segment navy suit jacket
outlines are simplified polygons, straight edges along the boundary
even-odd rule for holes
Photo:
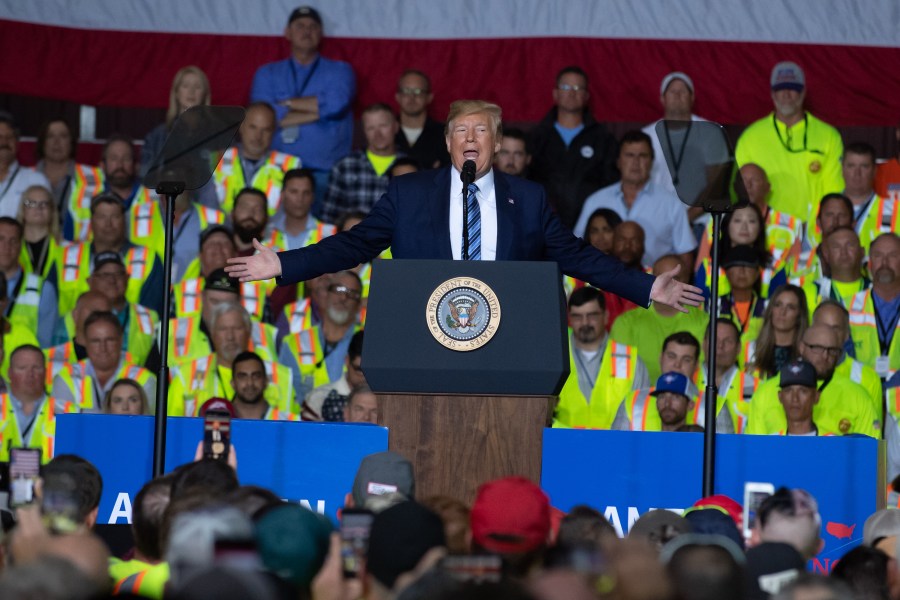
[[[450,167],[420,172],[393,178],[387,191],[375,205],[367,218],[350,230],[331,236],[311,246],[279,253],[282,269],[278,284],[289,284],[307,280],[323,274],[349,269],[371,260],[390,246],[394,259],[435,259],[452,260],[449,226]],[[535,183],[494,170],[497,219],[497,243],[496,260],[556,261],[563,273],[624,297],[641,306],[649,306],[649,296],[654,277],[626,267],[620,261],[597,250],[579,238],[563,225],[549,207],[543,187]]]

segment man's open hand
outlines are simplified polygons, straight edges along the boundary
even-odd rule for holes
[[[683,313],[688,313],[686,306],[699,306],[704,300],[701,290],[694,286],[683,283],[674,279],[682,268],[680,264],[670,270],[657,276],[651,288],[650,299],[655,302],[669,306]]]
[[[281,275],[281,263],[276,253],[271,249],[261,244],[258,240],[254,238],[253,245],[258,254],[247,257],[236,257],[228,259],[225,270],[230,276],[238,279],[242,282],[270,279]]]

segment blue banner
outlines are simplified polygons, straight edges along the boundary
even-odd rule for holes
[[[364,424],[342,424],[243,420],[237,419],[232,422],[231,439],[237,455],[239,480],[243,484],[264,486],[287,500],[297,501],[334,519],[352,485],[358,467],[363,456],[388,449],[388,433],[387,428]],[[131,521],[131,503],[139,490],[152,476],[154,417],[83,414],[57,415],[56,454],[76,454],[92,462],[103,476],[103,491],[97,521],[102,524],[125,524]],[[203,437],[203,418],[168,418],[165,470],[169,472],[179,465],[193,461],[198,443]]]
[[[602,511],[622,536],[639,516],[651,509],[662,508],[680,511],[692,505],[702,494],[703,435],[680,433],[546,429],[543,440],[542,486],[556,507],[566,512],[577,504],[587,504]],[[812,561],[811,570],[829,573],[833,563],[862,540],[864,520],[876,510],[879,490],[879,441],[870,438],[824,437],[811,438],[743,435],[717,435],[715,493],[727,495],[742,504],[744,482],[762,482],[807,490],[817,499],[822,522],[823,551]]]

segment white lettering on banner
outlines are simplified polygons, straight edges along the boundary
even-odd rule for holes
[[[107,520],[107,524],[111,525],[120,524],[126,524],[130,525],[132,522],[132,505],[130,495],[126,492],[119,492],[116,499],[112,510]],[[315,501],[316,505],[315,511],[321,514],[325,514],[326,502],[323,498]],[[298,503],[309,510],[313,510],[310,501],[305,499],[299,499]],[[124,519],[124,523],[119,523],[120,519]],[[291,500],[283,499],[287,502],[291,502]]]
[[[131,524],[132,510],[132,506],[129,494],[125,492],[120,492],[117,497],[107,522],[109,525],[117,524],[118,519],[125,518],[125,524]]]
[[[643,513],[636,506],[627,506],[627,530],[623,530],[618,507],[614,506],[607,506],[604,512],[604,517],[611,523],[619,537],[625,537],[627,533]],[[665,509],[680,515],[684,512],[684,509],[678,508]],[[649,508],[646,512],[656,510],[653,508]]]
[[[325,514],[325,500],[316,500],[316,512],[321,514]],[[313,510],[310,501],[304,499],[299,500],[299,504],[310,510]]]

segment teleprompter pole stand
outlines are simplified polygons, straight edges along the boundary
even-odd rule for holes
[[[716,379],[716,356],[718,307],[719,273],[719,239],[724,212],[715,211],[711,215],[713,222],[713,240],[711,246],[711,283],[710,298],[707,361],[707,379],[704,393],[705,403],[705,418],[703,460],[702,497],[714,495],[715,466],[716,418],[718,399],[718,391]]]
[[[185,182],[160,182],[156,188],[158,194],[166,198],[164,262],[163,268],[165,287],[161,319],[159,344],[161,364],[157,383],[153,462],[153,477],[159,477],[164,473],[167,423],[167,397],[169,376],[168,353],[169,322],[171,314],[171,296],[168,292],[171,288],[174,220],[176,198],[185,190]]]
[[[656,134],[663,143],[663,154],[677,194],[682,203],[693,208],[700,208],[711,215],[713,226],[711,250],[711,269],[706,387],[704,393],[705,417],[703,460],[702,495],[706,497],[714,494],[715,468],[716,419],[718,404],[715,351],[717,343],[717,321],[719,314],[719,239],[724,215],[750,202],[740,176],[734,171],[736,164],[725,130],[721,125],[708,121],[678,120],[663,119],[655,125]]]
[[[145,187],[156,191],[159,197],[166,199],[163,268],[164,289],[159,338],[160,368],[157,384],[154,442],[152,471],[154,478],[162,475],[165,468],[167,415],[169,330],[172,308],[171,287],[173,263],[175,200],[187,190],[198,190],[207,184],[225,149],[231,146],[245,115],[243,107],[197,105],[186,110],[177,117],[162,149],[142,181]]]

